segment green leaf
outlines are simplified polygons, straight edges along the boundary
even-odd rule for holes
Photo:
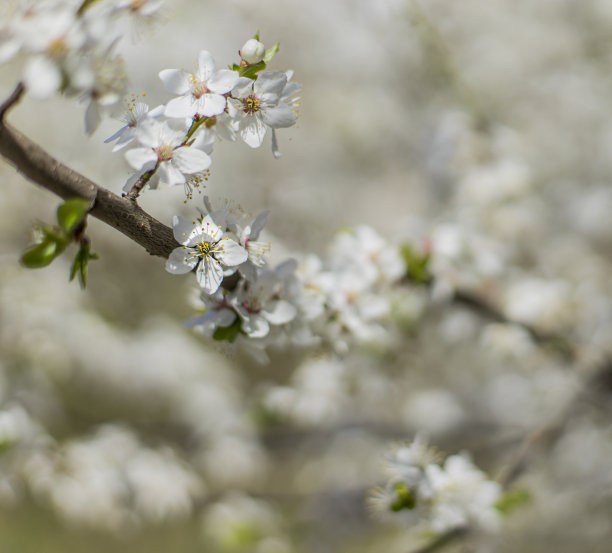
[[[528,504],[532,501],[532,494],[528,489],[522,488],[518,488],[516,489],[510,490],[504,493],[496,503],[495,507],[502,515],[507,515],[515,510]]]
[[[46,236],[41,243],[36,244],[25,251],[21,258],[21,263],[28,268],[40,268],[48,265],[52,262],[54,258],[58,256],[64,248],[62,247],[58,247],[58,242]]]
[[[241,321],[239,317],[237,317],[232,324],[226,327],[218,326],[213,335],[213,339],[217,341],[227,341],[233,343],[239,334],[242,332],[241,327]]]
[[[422,284],[430,283],[431,277],[429,270],[429,263],[431,259],[431,254],[428,252],[420,252],[416,250],[409,244],[402,244],[400,247],[400,253],[406,266],[406,276],[415,282]]]
[[[64,204],[60,205],[57,210],[57,218],[60,226],[68,235],[73,236],[78,227],[84,220],[89,210],[91,203],[90,201],[79,198],[72,198],[64,202]]]
[[[258,72],[266,68],[266,63],[263,61],[261,61],[256,64],[244,66],[245,67],[240,67],[239,72],[240,76],[249,78],[255,80]]]
[[[258,41],[260,41],[259,35],[260,37],[260,31],[258,30],[257,29],[256,33],[253,38]]]
[[[98,255],[90,252],[90,244],[88,240],[83,240],[75,256],[70,272],[70,276],[69,280],[71,281],[78,275],[79,279],[79,283],[82,289],[86,289],[87,281],[88,261],[98,259]]]
[[[265,64],[269,64],[271,60],[272,60],[279,50],[280,46],[280,42],[277,42],[276,44],[267,50],[266,50],[264,55],[263,60]]]

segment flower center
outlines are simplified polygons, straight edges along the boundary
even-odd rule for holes
[[[205,83],[198,81],[195,76],[191,75],[192,85],[191,84],[192,91],[192,95],[196,98],[201,98],[205,94],[210,92],[209,88],[207,87]]]
[[[246,301],[242,302],[242,306],[248,313],[253,314],[257,314],[261,311],[261,307],[258,305],[256,300],[250,302]]]
[[[195,247],[197,252],[198,257],[204,257],[209,255],[212,251],[215,245],[215,243],[202,241],[202,242],[197,243]]]
[[[157,155],[159,161],[162,162],[171,160],[173,156],[173,148],[169,145],[163,145],[153,149]]]
[[[246,114],[252,115],[261,109],[261,102],[255,95],[251,95],[243,99],[243,109]]]

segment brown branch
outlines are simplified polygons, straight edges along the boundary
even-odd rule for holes
[[[172,229],[152,217],[138,206],[135,201],[120,197],[79,174],[57,160],[24,135],[9,125],[1,118],[19,99],[23,91],[20,84],[8,100],[0,108],[0,154],[24,176],[35,183],[64,199],[76,197],[86,199],[92,203],[91,215],[118,230],[147,250],[150,254],[167,258],[173,249],[179,246],[174,238]]]

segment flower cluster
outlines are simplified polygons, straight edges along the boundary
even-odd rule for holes
[[[371,344],[386,340],[389,334],[386,327],[391,317],[394,289],[406,272],[406,266],[398,246],[386,242],[371,228],[364,225],[339,233],[331,244],[325,259],[310,254],[299,262],[290,258],[272,268],[267,262],[271,243],[259,240],[259,236],[267,219],[267,212],[253,218],[240,210],[230,209],[214,210],[205,196],[208,213],[191,222],[179,217],[174,218],[175,239],[183,245],[173,251],[165,267],[172,274],[183,274],[195,270],[200,287],[199,308],[204,312],[186,323],[217,340],[237,341],[265,361],[264,350],[271,345],[278,347],[320,345],[322,341],[339,354],[346,354],[354,343]]]
[[[256,39],[250,39],[241,50],[241,63],[232,65],[232,69],[218,69],[211,53],[203,49],[198,55],[196,67],[192,73],[179,69],[164,69],[158,75],[168,91],[175,96],[166,103],[151,110],[145,103],[133,100],[123,118],[125,125],[105,142],[115,142],[114,151],[119,151],[135,140],[140,146],[126,152],[125,156],[128,162],[137,172],[127,180],[124,190],[135,197],[145,185],[155,189],[159,184],[167,186],[183,185],[187,198],[191,198],[195,189],[199,189],[211,165],[210,155],[217,139],[235,140],[238,136],[253,149],[261,146],[268,129],[272,131],[272,147],[275,158],[279,156],[275,130],[291,126],[296,122],[297,92],[301,87],[290,80],[292,72],[264,70],[278,49],[278,45],[268,50]]]
[[[501,496],[501,485],[488,479],[471,461],[466,455],[452,455],[446,458],[444,465],[440,464],[440,455],[417,437],[411,444],[398,447],[387,455],[385,469],[388,479],[384,487],[375,489],[371,498],[371,506],[380,514],[393,515],[412,525],[418,524],[435,533],[440,533],[454,529],[474,526],[490,530],[495,529],[499,522],[499,512],[495,507]]]
[[[0,64],[20,56],[24,58],[23,82],[30,96],[40,99],[47,99],[59,91],[71,96],[77,96],[87,103],[85,122],[86,131],[91,134],[100,123],[102,113],[118,105],[125,94],[127,78],[122,58],[113,51],[123,32],[119,24],[127,17],[135,24],[147,23],[156,18],[162,5],[162,0],[104,0],[100,1],[48,0],[42,1],[24,0],[19,2],[0,29]]]

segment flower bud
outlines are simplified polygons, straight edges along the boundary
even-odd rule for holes
[[[265,53],[265,49],[264,44],[259,41],[255,39],[249,39],[244,45],[240,51],[241,58],[248,64],[251,65],[258,63],[263,59]]]

